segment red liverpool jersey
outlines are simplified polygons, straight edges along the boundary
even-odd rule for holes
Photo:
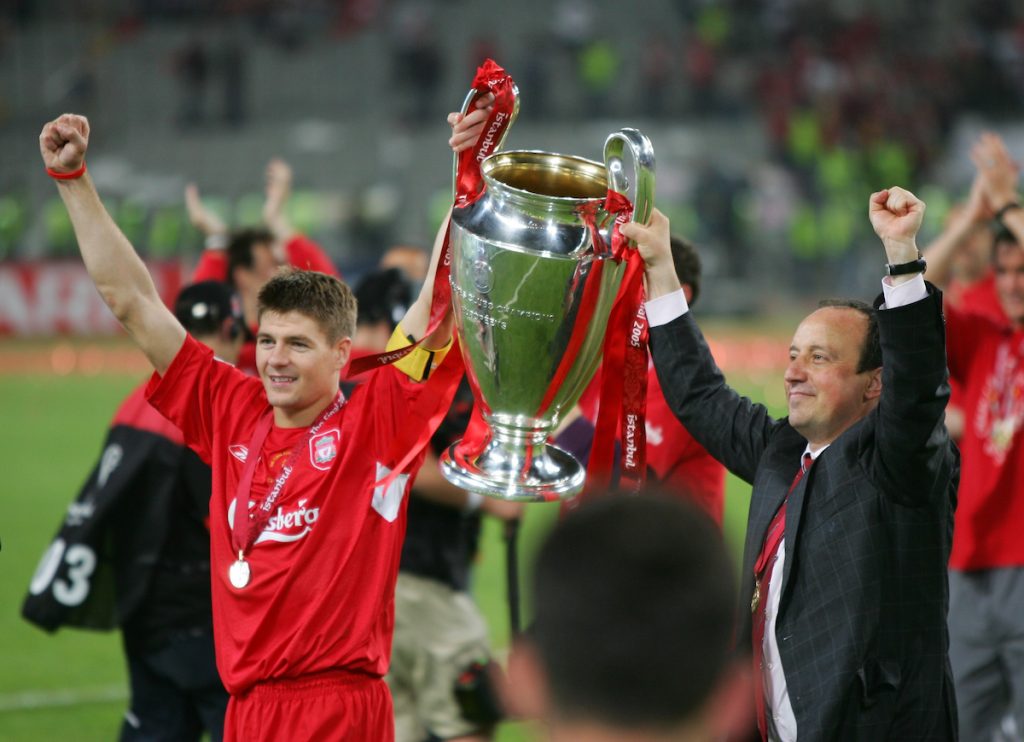
[[[236,489],[247,457],[260,455],[249,499],[250,511],[261,503],[295,445],[308,436],[309,428],[273,428],[259,453],[247,450],[255,425],[270,410],[261,382],[214,358],[211,351],[189,337],[162,378],[155,374],[146,391],[152,404],[182,429],[187,443],[213,468],[210,514],[212,593],[217,662],[223,682],[232,694],[240,694],[257,682],[338,669],[383,676],[388,668],[393,622],[393,593],[405,527],[405,506],[410,480],[422,461],[422,453],[386,488],[374,484],[386,476],[394,437],[404,428],[425,423],[410,419],[409,408],[424,388],[388,366],[373,374],[296,454],[292,471],[261,535],[245,555],[253,573],[248,586],[237,590],[228,581],[228,568],[238,558],[231,539]]]

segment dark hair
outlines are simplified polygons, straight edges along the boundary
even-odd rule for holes
[[[219,334],[226,329],[232,340],[243,331],[244,325],[240,302],[230,287],[220,281],[205,281],[186,286],[181,290],[176,299],[174,307],[174,315],[187,331],[197,337],[205,337]]]
[[[269,249],[273,242],[273,234],[265,228],[245,228],[232,232],[227,248],[227,279],[230,285],[234,285],[234,272],[237,267],[252,269],[254,263],[253,248],[257,245],[264,244]]]
[[[702,265],[699,255],[694,245],[683,238],[672,236],[670,240],[670,246],[676,273],[681,284],[688,284],[691,288],[691,297],[689,301],[690,306],[696,304],[700,293]]]
[[[387,322],[391,330],[395,329],[414,300],[412,284],[403,271],[397,268],[391,268],[372,272],[361,279],[354,292],[359,308],[356,325],[370,325]]]
[[[862,301],[854,299],[825,299],[818,303],[818,308],[826,308],[831,307],[852,309],[864,315],[868,323],[867,330],[856,372],[861,373],[879,368],[883,365],[877,316],[877,311],[870,305]]]
[[[297,312],[314,320],[332,344],[342,338],[354,335],[357,310],[356,299],[348,286],[338,279],[323,273],[285,268],[263,285],[258,295],[258,319],[267,311],[278,313]]]
[[[588,503],[556,525],[542,547],[535,568],[534,600],[536,619],[530,633],[548,681],[556,713],[564,718],[589,719],[620,727],[670,729],[688,720],[711,695],[728,663],[735,611],[735,577],[720,531],[710,518],[691,503],[651,494],[638,496],[609,495]]]
[[[995,221],[994,225],[991,258],[991,263],[994,268],[998,266],[998,254],[1001,246],[1004,245],[1017,247],[1021,246],[1017,239],[1016,235],[1000,221]]]

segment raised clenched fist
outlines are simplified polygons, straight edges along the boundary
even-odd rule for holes
[[[83,116],[72,114],[64,114],[43,126],[39,139],[41,155],[47,168],[58,173],[71,173],[81,168],[88,147],[89,133],[89,125],[87,119]]]
[[[898,187],[893,187],[872,194],[869,203],[869,216],[873,227],[885,247],[890,263],[900,263],[912,261],[918,257],[915,239],[922,222],[926,204],[908,190]]]

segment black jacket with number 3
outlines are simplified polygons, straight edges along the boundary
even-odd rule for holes
[[[205,524],[210,494],[210,468],[182,443],[181,432],[147,403],[141,386],[126,398],[114,417],[100,457],[74,501],[69,506],[59,530],[42,557],[22,607],[24,618],[49,632],[64,626],[105,630],[122,626],[130,643],[158,647],[167,633],[180,629],[211,628],[208,528]]]

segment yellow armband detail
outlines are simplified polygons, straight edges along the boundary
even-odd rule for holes
[[[398,369],[415,381],[425,381],[429,376],[431,371],[442,363],[453,344],[453,339],[449,339],[448,343],[443,348],[432,350],[419,346],[403,358],[393,364]],[[407,336],[399,324],[387,344],[386,351],[388,352],[406,347],[412,344],[413,339]]]

